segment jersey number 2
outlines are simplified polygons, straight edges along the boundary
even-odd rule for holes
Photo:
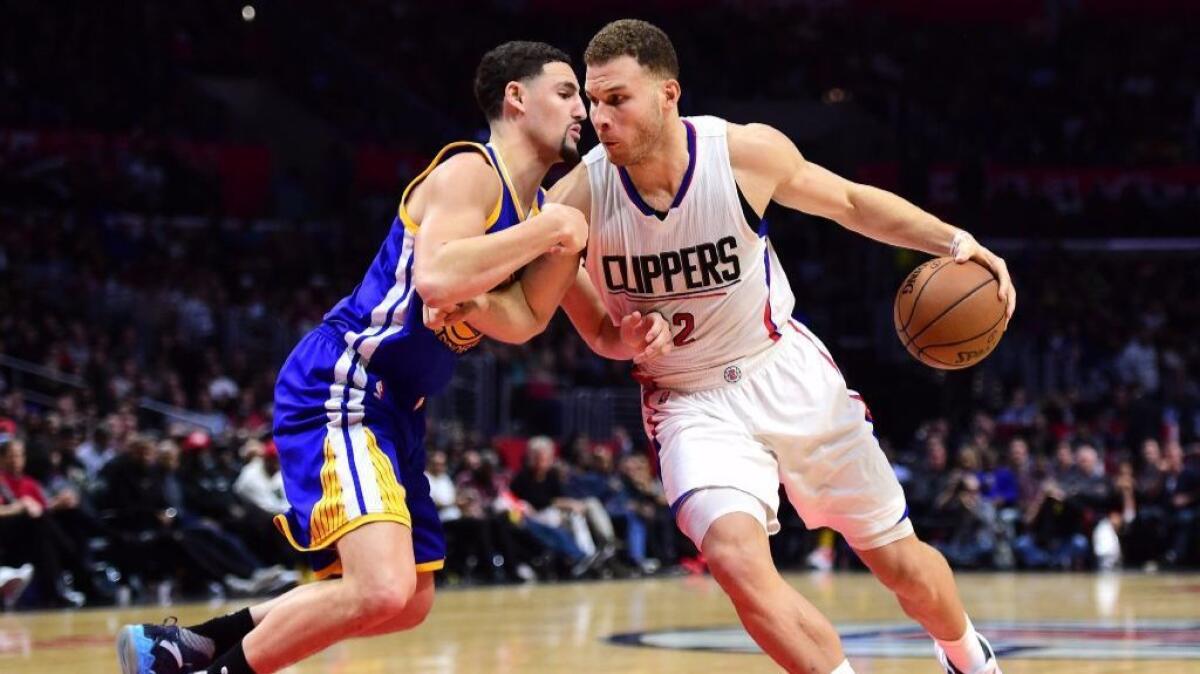
[[[674,346],[681,347],[696,340],[690,336],[695,328],[695,321],[693,313],[684,312],[673,314],[672,321],[675,326],[681,326],[682,328],[675,336],[673,340]]]

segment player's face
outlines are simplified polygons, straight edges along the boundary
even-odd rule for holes
[[[539,145],[555,152],[558,159],[571,163],[578,162],[580,157],[578,147],[583,121],[586,116],[576,75],[568,64],[559,62],[545,64],[541,74],[527,82],[528,100],[525,109],[530,134],[537,140]]]
[[[611,162],[619,166],[636,164],[658,149],[664,135],[668,118],[667,113],[673,103],[668,98],[666,88],[674,80],[665,80],[649,72],[631,56],[622,56],[601,64],[588,66],[585,87],[590,106],[590,117],[600,141],[604,146]]]

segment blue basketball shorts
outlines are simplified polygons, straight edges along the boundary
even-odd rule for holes
[[[347,347],[335,330],[323,325],[305,336],[297,345],[279,372],[275,390],[274,439],[278,448],[289,512],[274,519],[277,527],[296,549],[310,554],[312,567],[318,579],[340,575],[343,570],[334,545],[342,536],[371,522],[395,522],[411,528],[417,572],[441,569],[445,559],[445,544],[437,509],[430,496],[425,467],[423,399],[390,391],[384,380],[366,371],[356,353]]]

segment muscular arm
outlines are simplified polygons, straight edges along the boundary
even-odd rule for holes
[[[788,208],[828,218],[847,228],[876,240],[937,255],[948,255],[956,229],[893,193],[850,181],[806,160],[788,137],[770,126],[760,124],[740,125],[731,124],[729,130],[729,147],[734,168],[751,184],[750,190],[767,194],[770,199]]]
[[[644,315],[637,312],[624,316],[619,324],[614,324],[603,305],[600,297],[585,270],[580,266],[575,272],[573,280],[562,299],[562,306],[575,329],[592,351],[608,359],[642,362],[670,352],[672,347],[670,327],[663,316],[655,312]],[[552,187],[548,193],[548,200],[570,206],[582,212],[587,219],[591,216],[591,196],[586,165],[581,163]]]
[[[615,360],[632,360],[636,363],[643,363],[670,352],[673,347],[671,328],[663,315],[655,311],[644,313],[635,311],[622,317],[619,324],[614,324],[604,308],[599,296],[584,269],[577,270],[575,281],[564,296],[562,305],[577,332],[594,352],[604,357]]]
[[[556,311],[565,291],[575,278],[575,271],[579,269],[579,256],[575,254],[546,254],[529,264],[518,281],[505,288],[490,292],[474,300],[479,306],[466,317],[470,325],[489,337],[507,343],[523,343],[544,330]]]
[[[501,189],[493,169],[478,155],[472,153],[454,156],[435,169],[418,188],[422,193],[413,197],[420,201],[410,211],[421,225],[415,241],[414,286],[427,306],[443,307],[463,301],[495,288],[513,273],[556,245],[564,235],[561,215],[553,212],[540,214],[498,233],[485,235],[487,220],[499,197]]]
[[[636,352],[621,342],[619,330],[609,319],[598,294],[584,269],[578,267],[562,300],[562,305],[575,329],[593,351],[599,355],[616,360],[628,360],[633,358]],[[575,207],[590,220],[591,208],[591,196],[586,165],[581,162],[551,187],[547,194],[547,200]]]
[[[622,343],[619,327],[610,320],[598,294],[584,269],[579,267],[574,275],[572,282],[562,299],[562,305],[576,331],[594,352],[604,357],[616,360],[631,360],[639,351]],[[586,165],[581,162],[550,189],[547,195],[548,200],[574,207],[590,219],[591,194]]]
[[[619,327],[613,324],[604,308],[600,298],[584,268],[578,268],[574,282],[563,297],[562,306],[575,329],[592,351],[603,357],[615,360],[631,360],[640,350],[627,345],[622,341]]]
[[[730,124],[728,137],[731,160],[739,182],[752,205],[764,208],[770,200],[792,209],[828,218],[851,230],[878,241],[941,256],[956,254],[959,261],[974,259],[988,267],[999,277],[999,294],[1008,301],[1009,317],[1015,308],[1015,294],[1004,261],[977,243],[973,238],[895,194],[871,186],[855,183],[805,159],[788,137],[770,126],[759,124],[742,125]],[[954,247],[959,236],[959,250]]]

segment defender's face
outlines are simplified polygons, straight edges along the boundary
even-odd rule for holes
[[[654,150],[663,135],[666,122],[666,105],[664,101],[664,80],[648,72],[632,56],[622,56],[601,64],[589,65],[586,72],[585,87],[590,105],[590,117],[600,141],[604,146],[611,162],[619,167],[638,163]]]
[[[579,161],[578,144],[582,128],[581,124],[586,115],[576,74],[567,63],[553,62],[543,65],[543,72],[525,83],[528,98],[525,109],[529,130],[541,147],[553,148],[560,160],[572,163]]]

